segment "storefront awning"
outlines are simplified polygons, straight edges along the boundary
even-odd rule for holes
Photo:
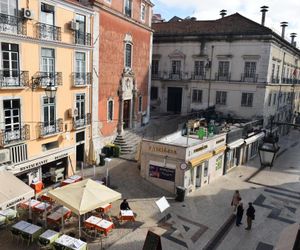
[[[239,139],[231,143],[227,144],[227,147],[231,149],[236,148],[242,145],[243,143],[244,145],[244,139]]]
[[[204,154],[200,156],[190,160],[189,163],[190,166],[191,164],[191,167],[194,167],[200,164],[204,161],[212,157],[214,155],[210,152],[205,154]]]
[[[11,173],[7,171],[0,171],[0,209],[3,210],[16,205],[29,199],[34,196],[34,190],[19,179]]]
[[[262,132],[258,134],[257,134],[246,139],[245,140],[246,145],[250,144],[264,137],[266,135],[264,134],[266,133]]]
[[[225,151],[227,147],[225,146],[227,145],[222,145],[224,146],[221,146],[214,150],[214,153],[215,155],[221,153]]]

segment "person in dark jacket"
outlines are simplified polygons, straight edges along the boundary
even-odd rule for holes
[[[255,218],[255,211],[254,207],[253,207],[251,202],[247,203],[249,204],[249,206],[246,212],[247,218],[247,227],[244,229],[249,230],[251,230],[252,224],[252,220],[256,219]]]
[[[124,199],[122,203],[120,205],[120,210],[131,210],[131,208],[130,208],[128,203],[126,199]]]
[[[236,222],[236,226],[238,226],[242,224],[243,223],[241,223],[244,211],[243,204],[241,201],[237,207]]]

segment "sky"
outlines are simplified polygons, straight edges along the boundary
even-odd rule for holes
[[[285,21],[289,23],[286,29],[286,38],[288,39],[291,33],[297,33],[299,37],[299,41],[298,44],[300,44],[300,0],[223,0],[151,0],[154,5],[154,13],[159,13],[167,21],[175,15],[184,18],[188,16],[195,17],[199,20],[212,20],[220,18],[219,11],[223,9],[227,10],[227,15],[233,14],[237,12],[244,16],[261,24],[261,16],[260,7],[264,5],[269,6],[269,10],[266,14],[266,18],[265,25],[280,34],[281,32],[280,22]],[[297,37],[294,41],[298,41]]]

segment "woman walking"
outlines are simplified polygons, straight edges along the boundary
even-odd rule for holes
[[[238,205],[241,200],[241,196],[240,195],[239,190],[236,190],[234,194],[231,202],[231,206],[234,206],[234,213],[236,210]]]

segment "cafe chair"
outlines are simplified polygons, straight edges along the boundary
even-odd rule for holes
[[[16,240],[19,241],[20,237],[20,231],[17,230],[13,228],[10,229],[10,230],[12,238],[13,241],[16,237]]]
[[[29,246],[31,242],[31,236],[27,234],[21,233],[21,236],[22,240],[26,242],[27,244],[27,246]]]

